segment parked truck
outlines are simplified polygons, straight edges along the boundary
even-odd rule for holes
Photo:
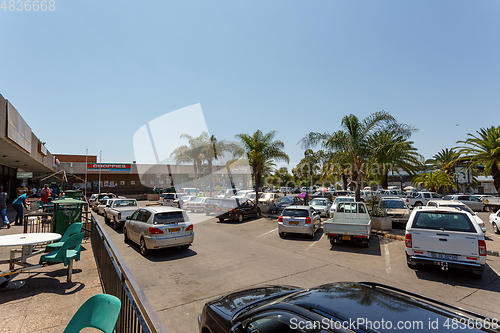
[[[108,204],[105,210],[104,214],[105,224],[112,223],[113,229],[117,229],[119,226],[123,226],[126,220],[126,217],[131,215],[138,209],[138,205],[136,199],[114,199]]]
[[[410,194],[405,198],[404,198],[408,207],[415,207],[426,206],[429,200],[430,201],[431,200],[442,199],[442,196],[437,193],[433,192],[413,192]]]
[[[368,247],[371,233],[371,220],[365,203],[359,202],[340,202],[337,207],[332,218],[324,222],[324,231],[328,237],[332,245],[345,241],[361,243],[363,246]]]

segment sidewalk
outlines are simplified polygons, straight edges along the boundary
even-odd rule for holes
[[[0,291],[0,332],[10,333],[31,332],[48,332],[53,333],[62,332],[73,315],[78,309],[89,297],[102,292],[101,286],[94,258],[90,240],[85,238],[82,244],[81,261],[74,261],[72,282],[66,282],[66,268],[63,264],[59,264],[38,269],[25,273],[19,274],[14,280],[24,280],[26,284],[17,290],[5,291]],[[0,229],[0,235],[23,233],[23,226],[13,226],[9,229],[4,228]],[[0,259],[8,259],[11,247],[0,247]],[[27,261],[33,264],[38,264],[39,256],[34,256]],[[8,214],[9,220],[15,217],[15,212],[9,207]],[[8,270],[8,265],[0,265],[0,270]]]

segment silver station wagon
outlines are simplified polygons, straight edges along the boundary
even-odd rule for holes
[[[321,221],[319,213],[310,206],[289,206],[284,209],[278,220],[278,231],[280,237],[284,237],[286,233],[291,233],[306,234],[313,238],[317,230],[321,228]]]
[[[151,250],[179,246],[183,249],[188,249],[193,242],[194,238],[194,232],[193,225],[185,211],[178,208],[161,206],[159,207],[147,207],[136,210],[131,216],[127,217],[123,230],[124,240],[126,242],[132,241],[140,245],[141,254],[145,256],[149,254]]]

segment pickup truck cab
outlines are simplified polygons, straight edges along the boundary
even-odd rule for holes
[[[442,199],[442,196],[434,192],[412,192],[412,193],[408,195],[405,199],[408,207],[416,207],[425,206],[428,202],[430,200]]]
[[[432,200],[427,203],[427,206],[440,207],[450,207],[462,210],[467,211],[473,216],[474,220],[480,227],[484,234],[487,231],[486,226],[484,222],[477,214],[466,205],[463,203],[459,201],[451,200]]]
[[[414,209],[406,226],[405,247],[408,267],[415,268],[419,265],[431,265],[438,266],[446,272],[450,267],[455,267],[468,269],[478,276],[483,274],[486,261],[487,250],[484,235],[478,224],[473,222],[473,217],[469,212],[449,207],[422,207]]]
[[[129,216],[138,209],[138,205],[136,199],[128,199],[124,198],[122,199],[114,199],[108,200],[104,216],[105,222],[106,224],[113,223],[112,226],[115,230],[120,226],[125,225],[126,217]]]
[[[363,246],[368,247],[371,233],[371,220],[365,203],[359,202],[339,202],[332,218],[324,222],[324,232],[328,237],[332,246],[333,245],[342,241],[360,242]]]

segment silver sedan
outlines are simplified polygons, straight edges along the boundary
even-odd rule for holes
[[[160,206],[161,207],[147,207],[136,210],[131,216],[127,217],[123,230],[124,240],[126,242],[132,241],[140,245],[141,254],[145,256],[149,254],[151,250],[179,246],[183,249],[188,249],[194,240],[194,234],[193,225],[185,211],[177,208]]]
[[[332,204],[330,200],[327,198],[316,198],[312,199],[309,205],[310,206],[320,213],[320,216],[327,217],[329,216],[330,208]]]
[[[280,237],[284,237],[285,233],[293,233],[306,234],[313,238],[316,232],[321,226],[321,219],[319,213],[310,206],[289,206],[284,209],[278,220],[278,230]]]

